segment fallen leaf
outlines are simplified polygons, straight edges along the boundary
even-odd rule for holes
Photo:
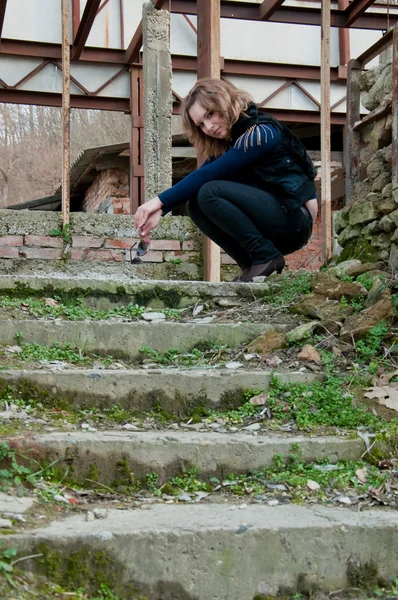
[[[398,389],[389,385],[383,386],[375,386],[365,389],[368,391],[363,395],[370,399],[376,398],[380,404],[398,412]]]
[[[45,301],[45,305],[50,307],[54,307],[58,306],[59,303],[54,299],[52,298],[46,298]]]
[[[398,376],[398,370],[396,370],[391,373],[382,373],[376,380],[376,386],[384,386],[390,383],[390,381],[393,377]],[[398,383],[396,382],[391,384],[392,387],[398,387]]]
[[[356,476],[357,476],[360,483],[366,483],[367,481],[367,468],[365,467],[356,470]]]
[[[308,480],[307,483],[307,488],[312,491],[316,491],[320,489],[320,484],[312,480]]]
[[[304,361],[313,362],[319,365],[321,362],[321,358],[319,354],[315,348],[311,345],[308,344],[303,346],[302,350],[300,352],[297,356],[297,358]]]
[[[263,393],[253,397],[249,400],[250,404],[254,405],[255,406],[261,406],[265,405],[268,400],[268,393],[266,392]]]

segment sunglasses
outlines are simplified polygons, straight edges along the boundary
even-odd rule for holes
[[[150,244],[149,243],[142,240],[140,242],[136,242],[130,249],[130,260],[131,264],[135,264],[140,263],[142,262],[141,258],[147,254],[150,248]],[[135,248],[135,255],[133,258],[132,252]]]

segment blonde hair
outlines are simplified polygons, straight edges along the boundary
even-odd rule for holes
[[[197,81],[194,86],[183,100],[181,109],[181,113],[184,129],[191,144],[197,149],[198,153],[217,158],[223,154],[228,148],[228,140],[212,138],[204,133],[192,120],[189,114],[190,109],[196,101],[207,111],[217,111],[221,113],[228,128],[231,129],[233,125],[239,118],[242,112],[244,113],[249,104],[253,102],[253,98],[246,92],[237,88],[231,83],[220,79],[210,78],[204,78]]]

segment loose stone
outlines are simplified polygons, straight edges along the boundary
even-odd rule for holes
[[[103,519],[107,518],[108,514],[108,510],[106,509],[95,508],[93,511],[94,517],[97,519]]]

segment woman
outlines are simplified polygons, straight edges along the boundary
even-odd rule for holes
[[[292,253],[305,245],[310,238],[317,211],[317,204],[314,180],[316,172],[301,142],[281,123],[268,115],[259,112],[250,95],[226,81],[208,78],[198,81],[183,101],[182,110],[183,123],[189,139],[200,155],[208,156],[202,166],[175,185],[139,207],[135,215],[135,227],[144,241],[149,241],[150,232],[158,225],[161,217],[178,205],[188,202],[188,214],[201,231],[217,244],[236,261],[242,271],[235,281],[251,282],[255,276],[268,276],[275,271],[280,273],[285,265],[284,255]]]

